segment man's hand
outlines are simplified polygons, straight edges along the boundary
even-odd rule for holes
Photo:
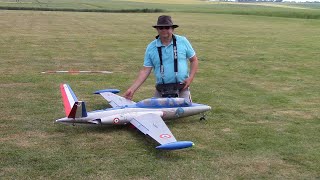
[[[192,79],[190,78],[186,78],[188,79],[185,79],[183,83],[184,85],[184,86],[182,90],[183,90],[187,89],[190,85],[192,81]]]
[[[186,79],[185,79],[183,83],[185,84],[184,88],[182,89],[184,90],[188,88],[192,82],[194,78],[198,68],[198,59],[196,55],[195,55],[191,58],[190,59],[190,70],[189,77]]]
[[[125,97],[127,99],[132,100],[133,99],[134,91],[129,88],[123,95],[123,97]]]
[[[133,84],[123,95],[126,99],[132,100],[133,96],[135,92],[143,83],[147,78],[151,72],[152,68],[153,67],[143,67],[140,71],[138,76],[134,83]]]

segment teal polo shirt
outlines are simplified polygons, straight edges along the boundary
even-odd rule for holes
[[[163,83],[160,71],[160,60],[157,47],[161,47],[162,54],[162,58],[164,69],[164,83],[176,83],[176,76],[174,70],[174,62],[173,45],[173,41],[167,46],[162,45],[160,38],[154,40],[147,46],[144,59],[144,67],[152,67],[154,71],[154,74],[156,78],[156,83],[159,84]],[[178,82],[182,82],[189,77],[188,63],[189,59],[195,55],[195,52],[190,43],[184,36],[175,35],[176,39],[177,48],[178,54],[178,71],[177,78]]]

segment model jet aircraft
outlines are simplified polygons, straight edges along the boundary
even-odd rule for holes
[[[194,103],[189,103],[183,98],[152,98],[143,100],[137,103],[117,95],[115,94],[121,91],[116,89],[107,89],[94,92],[103,96],[113,108],[88,112],[86,110],[85,102],[79,101],[74,93],[68,84],[61,84],[60,87],[61,92],[66,115],[66,117],[56,120],[57,123],[69,124],[74,125],[78,124],[99,125],[125,125],[130,123],[143,133],[150,136],[160,144],[157,149],[173,150],[187,148],[193,146],[193,142],[189,141],[177,141],[163,120],[180,118],[206,112],[212,108],[206,105]],[[204,113],[202,117],[204,120]]]

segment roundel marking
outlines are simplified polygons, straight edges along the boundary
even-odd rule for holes
[[[167,139],[173,137],[169,134],[161,134],[160,137],[161,138]]]
[[[114,124],[118,124],[120,122],[119,118],[114,118],[113,122]]]

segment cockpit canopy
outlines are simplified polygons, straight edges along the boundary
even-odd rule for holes
[[[138,102],[137,104],[136,102],[136,106],[143,108],[163,108],[180,107],[184,107],[191,106],[191,103],[187,101],[183,98],[150,98]]]

